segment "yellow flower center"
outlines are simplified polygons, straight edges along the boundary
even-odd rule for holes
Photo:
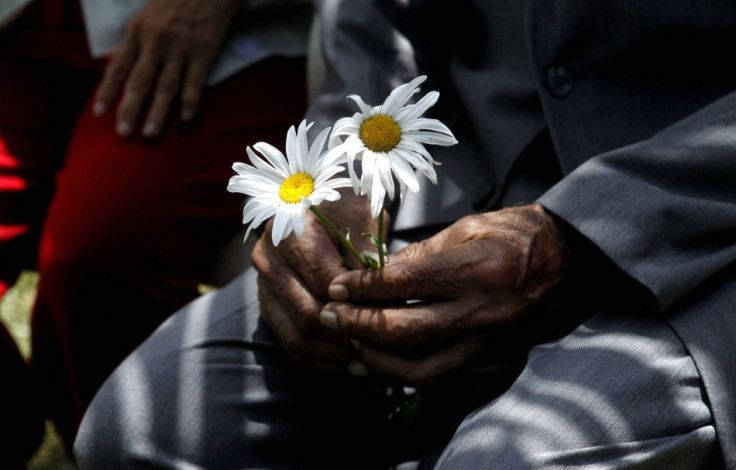
[[[362,123],[360,129],[360,138],[368,149],[377,152],[388,152],[398,145],[401,139],[402,134],[401,129],[397,122],[391,117],[387,115],[379,114],[369,118]]]
[[[314,190],[314,181],[310,175],[305,173],[295,173],[284,180],[279,189],[279,195],[280,199],[287,203],[297,203],[301,202],[302,198],[310,196]]]

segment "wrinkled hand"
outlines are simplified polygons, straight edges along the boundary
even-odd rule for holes
[[[235,14],[242,0],[150,0],[129,23],[122,42],[108,64],[95,96],[94,112],[97,116],[104,114],[114,103],[122,89],[122,94],[117,110],[117,131],[122,137],[133,134],[141,117],[145,112],[145,119],[142,132],[147,138],[159,135],[174,99],[179,95],[181,102],[181,120],[187,121],[193,118],[199,106],[203,89],[213,61]],[[150,105],[146,113],[145,107],[150,101]]]
[[[319,371],[333,373],[345,373],[348,363],[358,355],[356,349],[345,337],[324,327],[319,321],[319,314],[328,298],[327,290],[334,277],[346,272],[339,242],[311,212],[307,211],[304,232],[301,237],[290,235],[275,248],[271,241],[271,220],[266,226],[265,232],[255,245],[252,257],[253,264],[259,273],[258,280],[261,315],[295,363]],[[363,232],[376,233],[375,221],[371,220],[369,202],[365,197],[356,197],[351,189],[342,191],[342,199],[334,203],[326,202],[320,205],[320,209],[341,229],[349,226],[352,241],[359,251],[370,248],[368,240],[359,234]],[[346,256],[344,261],[354,261]]]
[[[359,344],[361,358],[351,362],[349,371],[355,375],[379,374],[419,386],[430,384],[442,376],[459,368],[487,346],[494,330],[504,329],[521,321],[525,314],[538,304],[545,293],[564,278],[567,256],[561,234],[554,221],[539,204],[466,217],[429,239],[409,246],[392,256],[390,264],[381,269],[354,271],[341,274],[329,287],[331,297],[339,301],[328,303],[319,318],[323,323]],[[381,306],[381,302],[393,302],[393,306]],[[406,304],[406,300],[421,300]]]

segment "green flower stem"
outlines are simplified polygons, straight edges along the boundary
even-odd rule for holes
[[[377,231],[378,248],[379,262],[379,267],[383,267],[385,264],[384,241],[383,235],[384,213],[382,209],[378,215],[377,224],[378,224]]]
[[[331,232],[333,232],[353,256],[366,268],[370,267],[356,249],[352,243],[335,225],[324,213],[319,210],[316,206],[313,205],[309,208]]]

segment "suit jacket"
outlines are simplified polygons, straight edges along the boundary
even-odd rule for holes
[[[398,214],[394,229],[401,230],[451,222],[466,214],[499,206],[512,164],[541,130],[548,129],[564,177],[537,200],[600,250],[613,264],[648,292],[651,308],[665,316],[691,353],[704,380],[726,466],[736,469],[736,250],[736,75],[729,66],[732,46],[736,43],[736,3],[730,0],[711,0],[695,3],[684,0],[537,0],[517,1],[523,23],[504,32],[503,19],[494,15],[493,1],[445,2],[441,0],[353,2],[323,1],[323,50],[328,76],[307,117],[324,126],[355,111],[345,103],[345,95],[356,92],[369,104],[380,104],[391,88],[421,73],[430,76],[425,88],[439,90],[442,96],[434,112],[452,128],[461,144],[448,148],[431,148],[434,157],[444,164],[438,168],[439,184],[409,196]],[[507,49],[525,45],[527,61],[504,61],[503,37],[508,38]]]

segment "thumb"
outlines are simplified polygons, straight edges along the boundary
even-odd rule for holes
[[[418,244],[417,249],[403,250],[404,261],[400,262],[393,258],[389,264],[379,268],[350,271],[342,274],[333,279],[328,289],[329,296],[335,300],[362,302],[397,301],[444,298],[456,295],[459,289],[459,283],[455,281],[459,269],[464,265],[468,250],[463,246],[435,253],[435,243]]]

